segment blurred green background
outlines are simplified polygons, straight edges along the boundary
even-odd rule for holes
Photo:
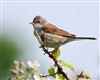
[[[16,43],[16,41],[15,43],[12,39],[11,41],[11,38],[7,36],[8,37],[4,37],[3,34],[1,38],[0,36],[0,78],[1,76],[0,80],[8,80],[8,79],[10,76],[10,70],[12,67],[13,61],[17,59],[18,59],[20,53],[20,57],[21,55],[21,49],[19,49],[19,48]]]

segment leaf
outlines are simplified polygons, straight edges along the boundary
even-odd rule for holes
[[[87,74],[82,74],[81,76],[79,75],[76,76],[84,79],[90,79],[90,76]]]
[[[55,78],[55,71],[54,67],[50,66],[50,68],[48,70],[49,75],[50,75]]]
[[[58,79],[56,80],[65,80],[65,78],[61,75],[63,74],[57,74],[56,78]]]
[[[40,77],[40,80],[46,80],[46,78],[44,77]]]
[[[55,49],[52,53],[52,54],[56,60],[59,56],[60,54],[60,49],[59,48]]]
[[[60,63],[67,68],[75,72],[75,70],[73,66],[72,65],[65,62],[63,61],[65,60],[60,60]]]

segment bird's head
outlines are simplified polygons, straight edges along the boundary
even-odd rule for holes
[[[32,24],[35,29],[39,29],[45,25],[47,24],[47,20],[40,16],[36,16],[30,24]]]

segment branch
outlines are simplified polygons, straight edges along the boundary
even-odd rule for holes
[[[62,74],[62,75],[66,80],[70,80],[67,75],[63,70],[63,69],[58,62],[58,60],[54,58],[54,56],[50,53],[52,52],[49,52],[43,45],[42,48],[45,53],[46,54],[53,60],[57,68],[58,72],[58,73]]]
[[[55,73],[51,75],[39,75],[40,77],[44,77],[53,76],[59,73]]]
[[[79,80],[80,76],[81,77],[83,73],[83,71],[78,75],[76,80]]]

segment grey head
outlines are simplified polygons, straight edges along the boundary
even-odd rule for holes
[[[39,24],[44,25],[47,21],[47,20],[40,16],[36,16],[33,20],[34,25],[35,24]]]
[[[43,26],[44,28],[44,26],[47,22],[47,20],[40,16],[36,16],[30,24],[32,24],[34,29],[39,30],[40,31]]]

